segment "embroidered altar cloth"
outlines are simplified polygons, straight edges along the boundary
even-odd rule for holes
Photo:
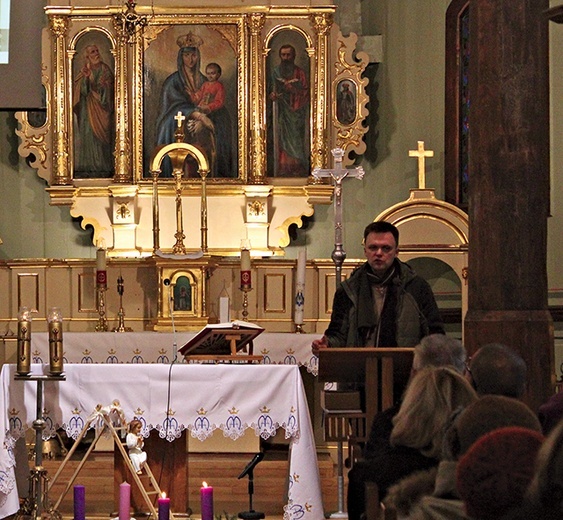
[[[43,404],[45,424],[44,438],[50,438],[60,426],[71,437],[76,439],[98,404],[106,406],[118,401],[127,421],[137,417],[143,422],[143,435],[157,435],[171,442],[180,437],[185,429],[190,435],[202,441],[213,435],[222,435],[235,439],[243,435],[254,434],[267,440],[281,428],[290,442],[289,478],[287,503],[284,507],[284,518],[320,520],[324,517],[315,443],[305,394],[298,366],[237,364],[233,365],[151,364],[70,364],[65,366],[66,381],[44,381]],[[0,375],[2,387],[0,398],[0,435],[2,439],[0,454],[0,519],[18,511],[19,502],[14,473],[14,440],[24,435],[35,419],[37,381],[14,380],[15,365],[5,365]],[[34,374],[40,374],[45,366],[36,364],[31,366]]]

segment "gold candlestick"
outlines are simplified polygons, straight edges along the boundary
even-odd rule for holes
[[[104,332],[108,330],[107,320],[106,316],[105,305],[105,293],[107,289],[105,286],[97,286],[97,310],[99,315],[98,322],[95,329],[97,332],[104,331]]]
[[[28,376],[31,372],[31,312],[28,307],[21,307],[18,314],[17,347],[17,375],[22,376]]]
[[[117,282],[117,291],[119,295],[120,299],[120,307],[118,313],[118,325],[111,331],[116,332],[132,332],[132,329],[128,327],[125,327],[124,320],[125,313],[124,312],[123,305],[124,283],[122,276],[119,276]]]
[[[242,306],[243,308],[242,313],[242,317],[243,321],[248,321],[248,293],[252,290],[251,288],[247,288],[241,287],[241,289],[240,289],[243,293],[243,299]]]

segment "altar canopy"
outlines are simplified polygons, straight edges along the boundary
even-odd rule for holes
[[[281,427],[290,441],[290,452],[287,502],[284,507],[284,518],[320,520],[324,517],[315,443],[305,394],[298,366],[231,365],[143,364],[70,364],[65,367],[66,381],[44,381],[45,438],[52,436],[59,427],[64,429],[69,437],[76,438],[98,404],[107,405],[118,399],[128,421],[136,417],[143,421],[143,435],[157,435],[173,443],[187,429],[192,437],[203,441],[214,434],[236,439],[246,434],[253,434],[265,439],[272,437]],[[20,508],[14,469],[14,444],[32,425],[36,412],[36,381],[14,380],[15,365],[5,365],[1,371],[0,418],[0,519],[15,513]],[[42,374],[43,365],[32,365],[33,374]]]

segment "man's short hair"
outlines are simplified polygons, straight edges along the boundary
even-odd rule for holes
[[[395,240],[397,247],[399,244],[399,232],[396,226],[388,222],[384,221],[380,221],[376,222],[373,222],[367,225],[364,231],[364,243],[369,233],[391,233]]]
[[[441,366],[452,366],[458,373],[463,374],[465,370],[466,354],[465,349],[460,340],[441,334],[432,334],[421,339],[420,343],[414,347],[413,370],[417,371],[430,366],[438,367]]]
[[[479,395],[502,395],[517,398],[521,398],[525,391],[527,367],[525,361],[514,349],[499,343],[492,343],[482,346],[474,355],[470,364],[470,372],[474,387]]]

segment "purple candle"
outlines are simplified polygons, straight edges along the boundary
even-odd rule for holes
[[[158,499],[158,520],[169,520],[170,508],[170,498],[166,497],[166,493],[162,493],[162,497]]]
[[[209,486],[204,481],[200,490],[201,502],[201,520],[213,520],[213,487]]]
[[[129,483],[123,482],[120,486],[119,516],[119,520],[130,520],[130,507],[131,487]]]
[[[82,485],[74,485],[74,520],[85,520],[86,517],[85,512],[85,487]]]

